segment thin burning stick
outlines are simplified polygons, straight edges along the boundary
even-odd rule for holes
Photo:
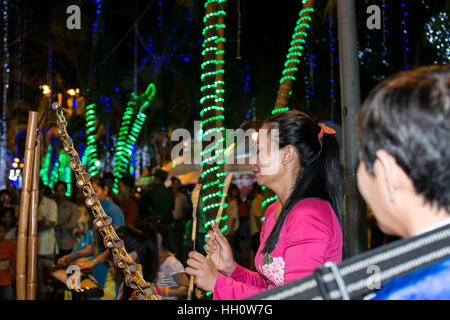
[[[193,216],[192,233],[191,237],[193,244],[193,250],[194,252],[196,248],[195,244],[196,242],[197,220],[197,209],[199,196],[201,188],[201,184],[197,184],[192,192],[191,197],[192,204],[193,208]],[[191,300],[194,283],[194,276],[190,275],[190,280],[188,292],[188,300]]]
[[[216,226],[219,226],[223,210],[225,203],[225,201],[227,194],[232,178],[232,173],[230,173],[226,176],[225,180],[224,185],[222,192],[222,197],[219,209],[215,220]]]

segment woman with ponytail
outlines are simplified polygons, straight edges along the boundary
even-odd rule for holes
[[[265,121],[259,133],[255,176],[259,185],[263,185],[276,193],[278,200],[267,208],[260,237],[260,246],[255,257],[256,273],[238,265],[234,260],[230,246],[217,227],[213,226],[214,233],[206,241],[205,251],[209,254],[209,260],[197,252],[189,253],[187,273],[195,276],[196,285],[204,290],[213,291],[214,299],[242,299],[259,293],[265,290],[297,280],[312,273],[314,269],[327,262],[340,263],[342,259],[343,241],[342,226],[343,176],[339,157],[340,151],[334,130],[321,123],[317,124],[309,117],[301,112],[295,110],[273,115]]]

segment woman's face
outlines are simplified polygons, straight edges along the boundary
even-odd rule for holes
[[[2,218],[2,221],[9,226],[12,222],[13,221],[13,217],[10,211],[7,211]]]
[[[95,183],[92,184],[94,190],[98,197],[100,202],[106,201],[105,200],[108,198],[107,189],[109,187],[105,186],[105,188],[102,188]]]
[[[257,142],[256,170],[254,172],[258,184],[271,188],[272,183],[276,183],[280,175],[281,164],[280,151],[279,153],[277,134],[274,134],[276,129],[272,129],[269,131],[265,123],[259,132]]]
[[[172,184],[174,192],[178,192],[181,188],[180,183],[176,180],[173,181],[173,186]]]
[[[7,193],[3,193],[0,198],[0,202],[4,204],[4,205],[6,204],[10,204],[12,200],[10,195]]]

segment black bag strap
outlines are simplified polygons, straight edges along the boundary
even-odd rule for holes
[[[296,300],[337,299],[360,299],[365,295],[377,289],[391,279],[408,274],[414,271],[431,265],[450,257],[450,225],[446,225],[435,230],[406,239],[401,239],[350,258],[337,265],[333,263],[327,263],[314,270],[313,274],[304,278],[270,290],[249,298],[251,300],[277,300],[292,299]]]

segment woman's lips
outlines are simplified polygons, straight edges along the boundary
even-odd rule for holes
[[[256,175],[261,171],[257,170],[255,170],[253,171],[254,175]]]

